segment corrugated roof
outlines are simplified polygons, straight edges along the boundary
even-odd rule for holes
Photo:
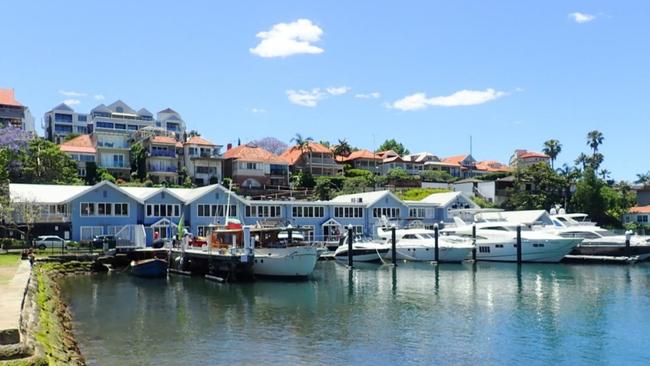
[[[9,106],[22,107],[22,104],[18,101],[15,98],[14,90],[12,89],[6,89],[0,88],[0,105],[5,105]]]
[[[76,137],[59,145],[60,149],[65,152],[72,153],[81,153],[94,154],[96,153],[96,149],[90,136],[90,135],[85,134]]]
[[[184,144],[190,144],[208,146],[213,146],[211,147],[217,146],[217,145],[208,140],[203,138],[199,136],[193,136]]]
[[[287,160],[253,144],[246,144],[232,148],[224,153],[224,159],[234,159],[255,162],[263,162],[277,164],[288,164]]]

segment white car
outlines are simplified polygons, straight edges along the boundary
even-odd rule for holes
[[[57,236],[40,236],[35,239],[33,243],[33,247],[37,248],[42,250],[48,248],[67,248],[67,241]]]

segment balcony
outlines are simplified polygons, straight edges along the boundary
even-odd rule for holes
[[[167,173],[176,174],[178,170],[177,167],[171,166],[161,166],[152,165],[148,166],[148,171],[158,173]]]
[[[46,215],[40,215],[35,221],[35,222],[42,223],[64,223],[72,221],[70,215],[64,214],[48,214]]]
[[[198,153],[190,154],[190,158],[193,159],[220,159],[221,157],[222,156],[215,152],[202,152]]]
[[[130,149],[130,147],[127,143],[113,142],[97,141],[97,147],[113,149]]]
[[[177,156],[176,152],[175,151],[167,150],[153,150],[149,152],[149,156],[154,157],[163,157],[176,158]]]
[[[131,169],[130,164],[124,163],[120,163],[115,162],[107,164],[102,163],[101,166],[102,167],[108,169]]]

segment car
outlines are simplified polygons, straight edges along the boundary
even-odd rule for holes
[[[60,237],[52,235],[46,235],[42,236],[38,236],[33,242],[33,247],[41,250],[49,248],[66,248],[68,242]]]
[[[91,244],[93,248],[101,249],[104,247],[104,243],[108,244],[109,249],[114,249],[116,246],[117,240],[115,236],[113,235],[98,235],[92,238]]]

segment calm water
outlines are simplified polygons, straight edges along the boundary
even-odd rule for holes
[[[624,266],[523,265],[519,272],[517,266],[508,264],[443,265],[437,270],[431,264],[403,264],[395,270],[389,266],[373,266],[356,269],[352,272],[334,262],[320,262],[312,280],[304,282],[259,281],[251,284],[219,284],[196,278],[174,277],[167,280],[143,280],[121,274],[69,279],[63,283],[63,291],[71,304],[78,340],[89,363],[100,365],[156,365],[347,364],[370,365],[419,364],[531,364],[650,364],[650,265]]]

